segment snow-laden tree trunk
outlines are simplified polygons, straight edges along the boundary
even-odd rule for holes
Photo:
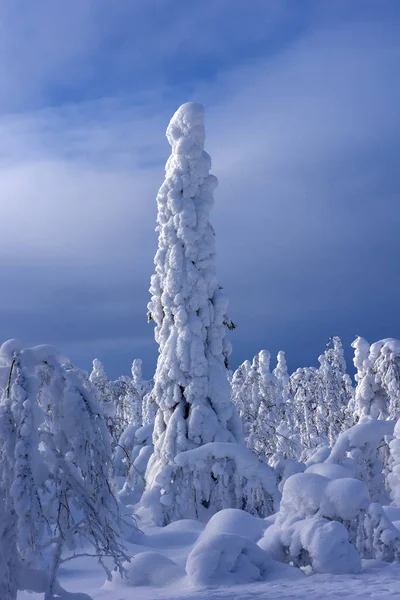
[[[149,489],[158,488],[161,494],[161,507],[171,506],[176,489],[166,497],[164,483],[173,477],[174,459],[178,454],[212,442],[237,442],[241,436],[236,410],[231,400],[227,369],[230,344],[226,338],[226,330],[233,326],[227,315],[228,302],[217,280],[215,268],[215,233],[209,221],[217,179],[209,173],[211,165],[210,157],[204,150],[205,131],[203,107],[195,103],[188,103],[181,106],[172,118],[167,130],[167,138],[172,147],[172,153],[166,165],[166,178],[157,196],[158,212],[158,250],[155,257],[155,273],[152,277],[150,290],[152,295],[149,305],[149,319],[155,321],[155,338],[159,345],[159,355],[155,377],[153,396],[158,407],[153,438],[155,450],[146,473]],[[193,493],[189,477],[180,477],[180,495]],[[211,472],[208,480],[204,485],[210,486],[213,482]],[[182,507],[182,517],[186,516]]]

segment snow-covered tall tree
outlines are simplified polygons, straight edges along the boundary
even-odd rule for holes
[[[201,482],[196,481],[197,489],[193,485],[194,473],[190,472],[189,461],[179,469],[174,461],[178,454],[215,442],[228,442],[234,444],[241,438],[240,426],[236,410],[230,398],[230,387],[227,375],[228,359],[231,349],[225,331],[234,327],[227,314],[228,301],[217,280],[215,268],[215,233],[209,221],[217,179],[209,173],[211,165],[210,157],[204,150],[205,131],[203,106],[195,103],[188,103],[181,106],[174,115],[167,129],[167,138],[172,147],[172,153],[166,165],[166,178],[157,196],[158,214],[158,250],[155,257],[155,273],[152,277],[150,290],[152,295],[148,308],[149,319],[155,322],[155,338],[160,348],[155,376],[153,394],[158,407],[154,432],[154,453],[149,463],[146,475],[149,489],[158,494],[160,505],[159,523],[194,514],[188,512],[210,497],[210,489],[215,483],[215,474],[203,475]]]

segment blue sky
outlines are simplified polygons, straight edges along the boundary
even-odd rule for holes
[[[173,0],[72,0],[68,2],[7,0],[0,4],[0,197],[2,205],[0,245],[0,326],[3,340],[15,336],[28,344],[51,343],[70,356],[72,361],[88,369],[94,356],[102,359],[110,376],[126,373],[133,358],[143,358],[147,377],[152,375],[157,355],[152,327],[145,322],[149,282],[157,241],[155,232],[156,199],[169,149],[164,133],[170,117],[182,101],[197,100],[206,106],[207,146],[219,181],[212,218],[217,233],[219,277],[231,300],[231,316],[239,327],[232,334],[232,367],[266,347],[274,354],[284,348],[291,368],[315,363],[330,335],[341,335],[347,347],[357,334],[372,342],[383,337],[400,337],[398,260],[399,256],[400,122],[399,118],[400,6],[397,0],[303,0],[207,0],[200,2]]]

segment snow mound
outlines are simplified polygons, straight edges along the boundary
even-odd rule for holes
[[[347,478],[351,475],[349,470],[342,466],[338,464],[316,463],[308,467],[305,472],[317,474],[325,477],[329,479],[336,479]]]
[[[270,559],[266,553],[252,541],[245,537],[229,533],[212,535],[202,535],[187,558],[186,570],[189,580],[192,585],[200,586],[214,584],[233,584],[251,582],[263,579],[271,563]]]
[[[182,547],[187,547],[191,548],[195,543],[204,529],[204,525],[198,521],[188,519],[184,519],[172,523],[161,528],[157,528],[147,535],[143,534],[140,540],[140,543],[148,547],[160,549]]]
[[[114,574],[110,587],[152,586],[162,587],[184,576],[184,573],[179,566],[166,556],[156,552],[143,552],[132,557],[131,561],[124,563],[125,572],[123,576],[118,573]]]
[[[259,540],[263,535],[268,525],[265,520],[255,517],[244,511],[236,509],[225,509],[215,514],[210,520],[205,528],[204,535],[232,534],[242,536],[254,541]]]

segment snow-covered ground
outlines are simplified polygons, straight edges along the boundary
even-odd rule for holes
[[[254,600],[267,598],[271,600],[299,599],[316,600],[330,598],[370,598],[382,600],[400,596],[400,565],[364,560],[362,573],[353,575],[303,575],[300,570],[276,563],[269,564],[264,575],[265,580],[244,584],[229,584],[220,573],[219,581],[203,586],[192,585],[185,573],[185,566],[189,553],[203,531],[205,526],[196,521],[185,520],[177,522],[163,528],[147,528],[145,533],[137,538],[137,543],[128,545],[129,552],[133,557],[130,570],[131,582],[120,580],[118,576],[114,582],[105,582],[104,571],[95,559],[83,557],[65,564],[60,571],[60,582],[68,591],[85,593],[95,600],[178,600],[188,598],[202,600]],[[19,592],[18,600],[42,600],[42,594]],[[247,537],[258,537],[257,531],[252,529],[250,519]],[[209,558],[212,563],[215,557],[210,553]]]

